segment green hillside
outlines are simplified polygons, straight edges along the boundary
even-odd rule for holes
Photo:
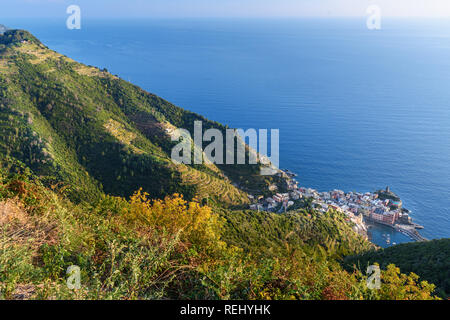
[[[11,175],[0,169],[0,299],[284,299],[371,299],[433,299],[434,286],[425,282],[420,282],[418,276],[403,274],[392,264],[381,275],[381,290],[371,290],[366,287],[367,276],[362,272],[346,272],[339,263],[344,255],[366,251],[373,246],[353,232],[340,213],[321,214],[316,212],[299,211],[285,216],[273,214],[210,208],[195,202],[188,202],[176,195],[157,201],[151,200],[140,190],[128,200],[104,195],[96,202],[75,205],[63,196],[43,186],[39,180],[28,173]],[[74,265],[80,268],[80,288],[75,290],[67,286],[67,268]]]
[[[276,184],[281,191],[285,186],[284,178],[260,176],[260,165],[186,165],[173,163],[170,158],[172,145],[169,133],[175,128],[184,128],[193,133],[194,120],[203,120],[203,129],[214,128],[224,131],[227,127],[180,108],[103,70],[78,63],[49,49],[27,31],[8,30],[0,38],[0,299],[356,299],[436,299],[433,285],[413,274],[405,275],[392,263],[381,272],[381,290],[370,290],[366,284],[365,269],[345,270],[342,265],[346,257],[373,253],[374,246],[352,230],[343,213],[331,211],[323,214],[312,209],[294,210],[282,215],[246,210],[249,194],[268,194],[270,185]],[[81,283],[77,290],[67,287],[67,268],[74,265],[80,267]],[[443,263],[441,252],[434,251],[428,262]],[[440,284],[445,272],[441,263],[438,276],[430,279]]]
[[[74,200],[95,199],[101,192],[121,196],[128,196],[141,187],[153,197],[160,198],[173,193],[183,194],[190,199],[195,196],[213,199],[219,203],[227,205],[242,205],[248,202],[245,191],[256,191],[264,193],[272,182],[282,184],[282,180],[259,175],[259,165],[210,166],[198,165],[194,167],[174,166],[170,159],[171,148],[174,144],[165,130],[178,127],[193,131],[194,120],[202,120],[204,128],[226,129],[226,127],[184,110],[105,71],[78,63],[47,48],[26,31],[10,30],[0,37],[0,116],[1,126],[0,147],[3,163],[9,162],[8,158],[23,162],[38,175],[47,177],[52,181],[65,183]],[[213,188],[198,190],[200,182],[213,181]],[[238,190],[234,185],[239,185],[242,190]]]
[[[419,275],[426,280],[437,285],[437,291],[441,297],[450,297],[450,239],[442,239],[424,242],[408,243],[394,246],[384,249],[380,249],[376,251],[370,251],[362,255],[347,257],[345,260],[346,267],[350,269],[355,265],[363,268],[374,263],[378,263],[381,268],[386,268],[388,264],[394,263],[405,272],[413,272]]]

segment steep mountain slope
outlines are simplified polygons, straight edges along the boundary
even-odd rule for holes
[[[64,182],[73,198],[80,200],[96,198],[101,192],[121,196],[128,196],[141,187],[153,197],[162,197],[169,194],[180,193],[188,197],[207,198],[213,202],[233,206],[245,205],[249,201],[245,192],[264,193],[269,185],[275,182],[283,186],[283,180],[259,175],[259,165],[198,165],[192,166],[176,165],[169,159],[173,145],[167,132],[176,127],[187,129],[193,134],[194,120],[202,120],[204,129],[215,128],[224,131],[226,127],[175,106],[164,100],[110,74],[106,71],[78,63],[47,48],[28,32],[20,30],[8,30],[0,39],[0,119],[1,123],[0,148],[3,165],[13,166],[19,161],[54,183]]]

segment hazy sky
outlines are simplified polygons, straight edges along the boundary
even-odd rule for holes
[[[450,17],[450,0],[0,0],[0,17],[16,18],[21,17],[57,17],[66,15],[66,8],[73,3],[80,6],[84,17],[124,18],[135,17],[266,17],[343,16],[365,16],[367,7],[373,4],[379,5],[382,10],[382,16],[387,17],[397,16],[406,17]]]

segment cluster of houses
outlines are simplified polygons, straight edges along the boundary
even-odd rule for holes
[[[295,204],[291,199],[289,193],[278,193],[270,197],[265,198],[262,196],[258,197],[257,202],[250,205],[250,209],[252,210],[265,211],[269,211],[274,212],[278,210],[278,212],[286,211],[288,207],[289,207]]]
[[[279,193],[267,198],[260,196],[250,206],[250,210],[267,211],[282,213],[287,211],[289,207],[293,206],[297,200],[308,198],[312,199],[312,206],[317,210],[324,213],[331,209],[343,212],[347,217],[348,221],[354,222],[355,231],[361,234],[367,235],[367,227],[364,222],[364,217],[375,222],[393,226],[397,223],[411,224],[411,219],[403,209],[401,201],[396,201],[389,199],[380,199],[378,193],[366,193],[350,192],[346,193],[341,190],[335,190],[327,192],[319,192],[315,189],[299,187],[297,181],[293,179],[291,174],[283,172],[284,176],[288,176],[287,183],[288,193]]]
[[[363,216],[376,222],[392,226],[398,222],[409,223],[411,220],[407,213],[402,210],[402,205],[401,201],[397,201],[390,199],[380,199],[378,193],[364,193],[352,192],[346,193],[341,190],[332,190],[334,191],[318,193],[315,196],[315,200],[319,202],[322,206],[324,204],[337,210],[340,210],[350,216]]]

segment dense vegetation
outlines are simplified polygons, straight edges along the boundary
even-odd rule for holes
[[[379,263],[382,268],[386,268],[389,264],[394,263],[405,272],[413,272],[419,275],[424,279],[436,285],[438,294],[443,297],[450,297],[450,239],[442,239],[418,243],[410,243],[398,245],[384,249],[380,249],[376,251],[370,251],[361,255],[348,257],[345,260],[347,269],[351,270],[352,266],[366,267],[375,262]]]
[[[259,165],[176,165],[170,161],[171,142],[166,130],[180,127],[193,131],[193,120],[202,120],[204,128],[216,128],[223,131],[226,127],[179,108],[103,70],[80,64],[47,48],[26,31],[8,30],[0,39],[0,297],[9,299],[355,299],[434,299],[434,285],[420,281],[416,274],[405,275],[391,263],[381,272],[381,290],[367,289],[365,271],[344,269],[341,264],[346,256],[371,252],[374,246],[356,234],[342,213],[330,211],[324,215],[308,207],[282,215],[242,210],[248,201],[247,193],[266,194],[272,184],[285,188],[283,178],[259,176]],[[66,270],[74,264],[81,269],[81,289],[68,289]]]
[[[340,258],[349,254],[367,251],[374,248],[374,246],[351,230],[342,213],[331,211],[324,214],[313,210],[297,210],[282,214],[252,211],[224,211],[220,213],[227,222],[228,228],[224,238],[229,242],[242,247],[256,255],[276,254],[285,252],[286,246],[295,248],[306,247],[315,247],[328,252],[335,258]]]
[[[194,120],[202,120],[204,129],[215,128],[224,131],[226,127],[175,106],[166,101],[116,77],[103,70],[80,64],[47,48],[28,32],[19,30],[8,30],[0,39],[0,117],[1,129],[0,140],[1,162],[7,162],[9,157],[25,163],[34,173],[51,178],[68,186],[71,199],[75,201],[96,199],[103,192],[118,196],[130,196],[135,190],[142,188],[154,198],[161,198],[174,193],[181,193],[189,200],[196,196],[209,199],[218,204],[238,206],[249,202],[245,191],[266,193],[269,185],[276,183],[283,187],[282,178],[260,176],[260,165],[201,165],[189,166],[173,164],[170,158],[173,144],[166,131],[177,127],[187,129],[193,133]],[[212,182],[213,188],[198,190],[199,181]]]
[[[147,193],[139,189],[128,201],[121,197],[103,196],[96,203],[75,205],[56,192],[46,188],[28,173],[17,175],[2,175],[0,182],[0,291],[3,298],[10,299],[238,299],[431,299],[434,285],[419,281],[418,276],[401,274],[399,269],[391,264],[381,275],[381,290],[369,290],[365,284],[366,276],[360,271],[347,272],[338,263],[343,250],[362,240],[345,224],[341,224],[337,213],[307,218],[304,212],[298,212],[298,219],[314,219],[314,223],[299,228],[289,222],[289,216],[281,220],[266,212],[247,219],[242,212],[229,212],[229,222],[211,208],[193,201],[189,202],[177,195],[154,201],[150,200]],[[78,265],[81,271],[81,289],[73,290],[68,289],[66,271],[70,265]],[[235,222],[244,220],[248,222],[236,232]],[[240,237],[244,229],[249,236]],[[329,239],[340,239],[338,245]],[[261,227],[267,234],[260,234]],[[302,230],[310,230],[305,235]]]

